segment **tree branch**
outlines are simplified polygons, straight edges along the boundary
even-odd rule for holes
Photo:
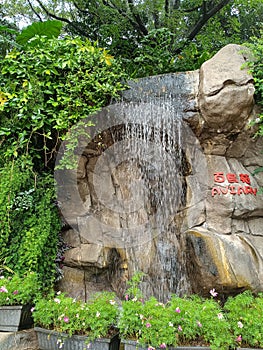
[[[135,20],[138,25],[139,26],[137,26],[140,32],[144,35],[148,35],[148,31],[143,22],[140,16],[135,10],[133,0],[128,0],[128,2],[129,8]]]
[[[81,9],[75,1],[73,1],[73,5],[75,6],[78,11],[84,14],[88,14],[88,11]]]
[[[68,19],[63,17],[58,16],[48,11],[48,9],[44,6],[40,0],[36,0],[39,5],[42,9],[48,16],[52,18],[66,23],[73,27],[78,33],[84,36],[86,36],[86,33],[83,31],[81,29]]]
[[[33,13],[38,17],[40,22],[42,22],[43,21],[41,17],[35,10],[30,0],[27,0],[28,3]]]
[[[212,17],[231,1],[232,0],[224,0],[222,1],[211,9],[211,10],[207,12],[206,5],[206,1],[203,2],[203,12],[202,16],[199,20],[195,25],[192,30],[188,33],[187,38],[190,41],[194,39],[197,34],[199,33],[202,28],[208,21],[211,17]]]
[[[218,12],[225,6],[231,2],[233,0],[222,0],[221,2],[213,7],[207,12],[206,3],[206,1],[203,1],[203,3],[202,7],[203,11],[202,16],[197,22],[187,35],[186,39],[182,45],[174,51],[174,54],[179,54],[189,41],[192,41],[201,30],[211,17],[212,17]]]

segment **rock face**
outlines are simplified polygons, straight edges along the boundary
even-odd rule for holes
[[[193,293],[208,295],[211,288],[215,288],[224,295],[231,295],[243,290],[263,291],[263,198],[258,190],[263,185],[262,174],[253,175],[254,170],[263,164],[263,141],[253,137],[255,130],[249,127],[249,123],[256,115],[253,97],[254,89],[252,77],[243,66],[246,61],[244,49],[237,45],[227,45],[197,71],[163,75],[141,79],[130,83],[130,89],[123,93],[123,103],[111,106],[98,117],[97,122],[102,117],[102,126],[86,143],[82,141],[77,169],[58,176],[60,185],[59,198],[63,214],[70,228],[64,231],[64,240],[72,247],[65,254],[64,277],[57,287],[78,298],[86,299],[91,292],[108,289],[115,290],[121,297],[125,291],[127,279],[137,270],[145,272],[142,288],[146,294],[153,294],[164,300],[172,293],[182,294]]]

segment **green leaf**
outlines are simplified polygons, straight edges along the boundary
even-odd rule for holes
[[[31,39],[37,36],[44,36],[48,38],[56,38],[60,35],[62,27],[62,23],[61,21],[53,20],[47,20],[49,21],[41,22],[36,22],[22,30],[21,34],[17,36],[16,40],[20,45],[24,45],[28,43]]]
[[[18,32],[17,30],[10,28],[7,26],[0,25],[0,32],[3,31],[3,32],[7,32],[11,34],[17,34]]]

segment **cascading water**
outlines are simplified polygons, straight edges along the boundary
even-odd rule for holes
[[[97,220],[104,225],[104,236],[102,236],[102,245],[116,247],[124,252],[130,273],[139,270],[145,272],[143,287],[146,294],[155,294],[161,300],[171,291],[178,294],[186,292],[188,287],[185,277],[185,266],[183,249],[180,234],[180,211],[185,199],[185,185],[184,176],[187,169],[187,164],[182,145],[182,123],[173,105],[165,100],[160,103],[152,102],[133,104],[120,104],[114,105],[114,113],[108,113],[103,117],[112,123],[113,114],[121,115],[123,124],[109,128],[111,136],[109,148],[106,144],[109,139],[109,132],[106,132],[107,136],[103,141],[105,148],[98,159],[92,173],[100,174],[100,182],[96,182],[97,178],[93,176],[93,183],[96,199],[91,211],[97,213]],[[119,215],[120,226],[109,227],[108,222],[109,211],[114,215]],[[101,182],[107,183],[112,181],[114,189],[109,195],[107,188],[103,191],[101,187]]]
[[[187,276],[182,223],[184,219],[187,190],[186,178],[192,171],[192,160],[186,145],[189,141],[193,143],[182,119],[182,111],[183,107],[180,103],[180,94],[177,90],[177,96],[160,96],[128,103],[124,102],[113,104],[94,116],[89,117],[85,123],[81,123],[79,130],[75,129],[76,135],[81,135],[78,146],[74,151],[75,155],[85,161],[79,162],[78,171],[74,174],[64,174],[57,176],[58,183],[63,183],[61,195],[64,207],[63,215],[69,218],[70,225],[79,233],[81,244],[92,244],[105,247],[103,255],[99,258],[102,264],[108,265],[109,249],[114,257],[114,263],[110,264],[108,281],[112,284],[115,279],[114,289],[122,293],[120,281],[124,274],[128,279],[136,271],[141,271],[145,274],[142,287],[146,295],[154,295],[164,301],[172,292],[181,295],[187,293],[191,290]],[[65,182],[68,177],[71,183],[76,183],[77,187],[70,202],[65,195]],[[83,135],[89,135],[86,139]]]

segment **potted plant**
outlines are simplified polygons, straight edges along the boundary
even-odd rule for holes
[[[19,276],[18,274],[14,274],[8,277],[0,276],[0,331],[16,331],[31,328],[33,323],[31,312],[32,305],[35,298],[39,291],[37,276],[33,271],[23,276]]]
[[[125,300],[122,305],[122,310],[118,325],[121,337],[126,350],[133,350],[137,348],[150,349],[163,349],[167,348],[182,349],[202,349],[223,350],[235,345],[235,341],[231,332],[230,326],[218,302],[213,298],[204,299],[198,296],[194,296],[182,298],[175,295],[165,304],[152,297],[145,301],[139,288],[139,279],[136,275],[129,283],[130,287],[125,296]]]
[[[51,294],[48,298],[40,299],[36,302],[33,317],[35,324],[35,330],[37,333],[40,350],[52,350],[59,349],[70,350],[74,349],[79,350],[83,350],[89,348],[101,350],[118,350],[120,341],[117,333],[116,325],[119,309],[114,293],[106,292],[97,293],[91,296],[87,303],[68,297],[63,293],[58,292],[57,294]]]

